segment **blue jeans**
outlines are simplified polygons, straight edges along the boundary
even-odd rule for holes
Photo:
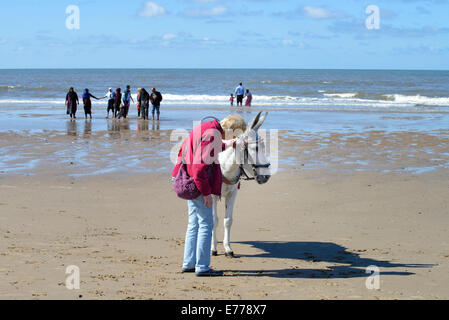
[[[186,233],[183,269],[188,269],[195,268],[195,272],[204,272],[210,270],[210,256],[212,232],[214,223],[213,222],[213,213],[212,208],[207,208],[204,204],[204,200],[203,196],[200,196],[194,200],[188,200],[189,218],[187,231]]]
[[[154,106],[153,104],[152,111],[152,115],[156,114],[154,113],[156,112],[159,116],[160,112],[160,106]]]

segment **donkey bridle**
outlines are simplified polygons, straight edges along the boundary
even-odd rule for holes
[[[245,165],[248,161],[249,157],[248,142],[243,140],[244,144],[244,150],[243,148],[244,155],[244,159],[243,164],[239,164],[239,173],[237,177],[232,180],[229,180],[223,176],[222,176],[224,183],[230,185],[234,185],[238,183],[242,179],[246,181],[254,180],[258,177],[257,170],[259,168],[266,168],[270,167],[271,163],[261,164],[251,164],[253,172],[253,177],[250,177],[245,170],[243,166],[244,163]],[[260,136],[256,135],[256,154],[258,154],[258,151],[259,137]]]

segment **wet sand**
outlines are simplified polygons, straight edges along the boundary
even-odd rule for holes
[[[172,191],[169,176],[172,166],[169,160],[170,130],[143,127],[139,132],[119,122],[109,130],[89,130],[83,125],[74,129],[68,124],[65,130],[49,130],[37,132],[17,131],[0,132],[1,163],[0,178],[0,298],[6,299],[407,299],[449,299],[449,255],[447,238],[449,223],[449,177],[448,130],[444,128],[428,131],[384,131],[376,127],[357,132],[314,132],[297,130],[279,131],[279,170],[266,185],[260,186],[253,182],[244,182],[236,203],[231,239],[236,259],[224,257],[221,243],[218,257],[212,257],[212,267],[226,272],[223,278],[200,279],[180,272],[187,219],[185,201],[177,199]],[[67,290],[65,268],[70,265],[78,265],[81,275],[81,290]],[[368,290],[365,284],[368,274],[365,267],[376,265],[380,271],[380,289]],[[223,236],[222,205],[218,239]]]

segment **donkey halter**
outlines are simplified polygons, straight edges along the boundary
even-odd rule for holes
[[[250,177],[245,170],[244,166],[242,165],[247,164],[248,164],[249,156],[249,142],[247,141],[243,140],[243,146],[242,150],[244,154],[244,159],[243,163],[239,165],[239,171],[240,171],[238,176],[232,180],[228,180],[229,183],[233,185],[233,184],[237,184],[240,180],[251,181],[249,180],[254,180],[259,176],[257,172],[258,167],[259,168],[268,168],[272,165],[270,163],[262,164],[251,164],[253,173],[253,177]],[[256,154],[258,154],[259,146],[259,141],[262,141],[261,140],[256,132],[256,140],[250,142],[252,144],[256,143]]]

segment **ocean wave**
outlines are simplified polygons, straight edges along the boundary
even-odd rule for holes
[[[410,96],[406,95],[397,94],[394,94],[390,95],[383,95],[389,100],[397,103],[401,103],[412,104],[418,106],[422,105],[423,106],[449,106],[449,97],[430,97],[419,95]]]
[[[1,85],[0,88],[0,90],[10,90],[20,88],[22,88],[22,86],[18,85],[17,86],[13,85]]]
[[[324,95],[324,97],[333,98],[337,100],[341,100],[352,101],[355,99],[359,99],[364,101],[368,101],[389,102],[395,106],[399,105],[416,106],[440,106],[445,107],[449,106],[449,97],[431,97],[420,95],[387,94],[379,94],[356,92],[327,93],[318,91]]]
[[[281,95],[277,96],[257,95],[253,95],[253,106],[289,106],[294,107],[309,106],[313,107],[326,106],[345,107],[376,108],[386,108],[391,107],[395,108],[428,106],[433,107],[449,107],[449,97],[442,97],[410,96],[398,94],[386,95],[377,94],[377,95],[356,92],[326,93],[322,92],[315,96],[297,96]],[[225,95],[190,95],[164,94],[162,103],[169,106],[196,106],[206,105],[215,106],[229,106],[229,96]],[[66,99],[42,98],[34,99],[0,99],[0,106],[64,106]],[[93,105],[106,105],[108,101],[104,100],[98,101],[92,98]],[[137,95],[133,94],[134,102]],[[82,100],[80,96],[81,105]]]
[[[0,90],[10,91],[11,90],[30,91],[51,91],[55,89],[42,86],[34,87],[30,87],[19,85],[1,85],[0,88]]]
[[[284,85],[314,85],[325,84],[329,84],[332,82],[318,80],[314,81],[310,81],[290,80],[264,80],[260,81],[261,84],[265,84]]]
[[[345,98],[354,98],[358,96],[358,93],[324,93],[323,95],[327,97]]]

